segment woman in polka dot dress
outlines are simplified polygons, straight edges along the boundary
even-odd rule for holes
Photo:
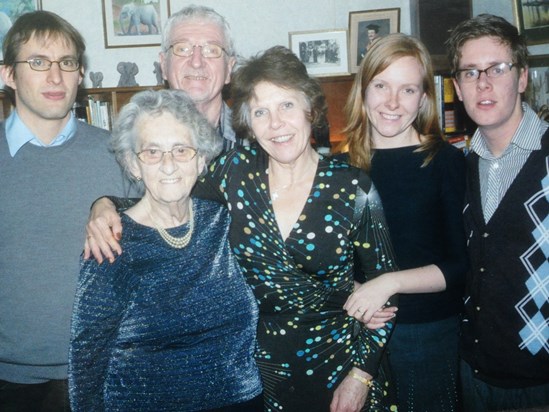
[[[358,411],[396,410],[389,401],[391,388],[383,369],[379,368],[393,324],[371,331],[341,309],[354,286],[354,279],[364,280],[395,269],[390,241],[379,197],[367,175],[345,163],[318,155],[309,143],[312,127],[325,111],[325,100],[318,82],[307,75],[306,68],[289,49],[277,46],[248,62],[235,73],[232,83],[234,124],[238,132],[255,140],[251,147],[229,152],[212,165],[208,174],[195,190],[197,196],[215,199],[227,205],[232,217],[230,242],[256,297],[260,311],[257,359],[262,374],[267,411],[330,411]]]

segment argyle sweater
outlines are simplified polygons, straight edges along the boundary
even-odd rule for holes
[[[464,318],[461,341],[461,355],[472,367],[478,378],[490,384],[502,387],[523,387],[549,383],[549,286],[549,128],[543,136],[541,150],[533,151],[510,187],[488,223],[484,222],[480,197],[478,155],[472,152],[467,156],[468,170],[466,202],[464,215],[471,266],[468,276]]]

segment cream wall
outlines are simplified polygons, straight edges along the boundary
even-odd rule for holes
[[[401,11],[400,32],[411,33],[410,1],[406,0],[204,0],[195,2],[210,6],[226,17],[231,25],[237,49],[242,56],[247,57],[276,44],[288,45],[288,32],[295,31],[336,29],[347,28],[349,11],[356,11],[399,7]],[[116,87],[120,76],[116,69],[118,62],[123,61],[135,62],[140,68],[135,80],[142,86],[154,85],[156,80],[153,70],[153,62],[158,60],[159,46],[105,49],[104,42],[102,8],[102,0],[42,0],[43,9],[57,13],[69,21],[81,31],[87,42],[87,73],[100,71],[104,74],[103,87]],[[474,15],[486,12],[498,14],[514,22],[513,0],[472,0]],[[549,54],[549,44],[530,47],[531,54]],[[169,0],[172,12],[192,2],[187,0]],[[87,74],[84,85],[91,88],[91,82]]]
[[[410,33],[410,25],[409,0],[222,0],[202,1],[196,0],[196,3],[212,7],[226,18],[230,22],[238,53],[247,57],[276,44],[288,45],[288,31],[294,31],[336,29],[347,28],[349,11],[400,7],[401,11],[401,31]],[[103,87],[116,87],[120,76],[116,69],[118,62],[127,61],[138,63],[139,71],[135,79],[140,86],[155,85],[156,80],[153,70],[153,62],[158,60],[159,46],[116,49],[104,49],[103,22],[101,0],[42,0],[43,9],[57,13],[75,25],[86,39],[88,63],[86,69],[87,73],[100,71],[104,74]],[[193,2],[186,0],[170,0],[172,12]],[[87,74],[84,86],[91,87],[91,82]]]

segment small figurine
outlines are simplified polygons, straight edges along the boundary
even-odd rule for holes
[[[102,72],[90,72],[90,74],[89,75],[92,82],[92,88],[102,88],[103,74]]]
[[[138,67],[136,63],[130,62],[119,62],[117,66],[117,70],[121,75],[118,83],[118,87],[128,87],[139,86],[135,79],[135,75],[139,72]]]
[[[163,74],[162,76],[162,71],[160,63],[155,61],[153,64],[154,68],[153,72],[156,76],[157,85],[163,85],[164,83]]]

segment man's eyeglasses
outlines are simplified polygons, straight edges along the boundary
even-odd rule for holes
[[[200,48],[201,55],[205,58],[218,58],[222,56],[223,52],[228,53],[223,47],[219,45],[214,43],[210,43],[202,45],[194,45],[188,42],[180,42],[174,44],[170,46],[174,55],[182,57],[191,57],[194,53],[196,47]]]
[[[164,151],[157,149],[145,149],[135,154],[144,164],[151,165],[157,164],[162,161],[164,155],[170,153],[174,161],[183,163],[188,162],[194,158],[198,151],[194,148],[182,145],[175,145],[172,149],[168,151]]]
[[[61,70],[67,72],[73,72],[78,70],[80,66],[79,60],[71,59],[65,59],[58,61],[52,61],[47,59],[41,58],[35,58],[27,60],[13,62],[16,63],[28,63],[31,69],[37,71],[47,71],[51,68],[53,63],[57,63],[60,69]]]
[[[487,77],[492,78],[496,78],[501,77],[509,73],[514,66],[514,63],[497,63],[483,70],[471,68],[458,70],[455,73],[455,78],[460,82],[465,83],[469,83],[474,82],[479,79],[481,74],[485,73]]]

